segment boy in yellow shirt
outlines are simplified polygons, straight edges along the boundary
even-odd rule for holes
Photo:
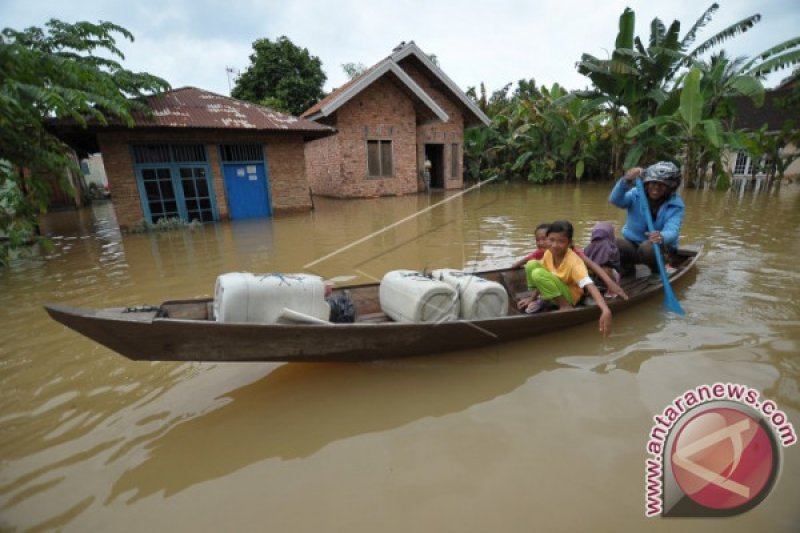
[[[603,297],[590,277],[583,261],[571,248],[574,227],[567,221],[556,221],[549,226],[547,231],[548,247],[541,261],[529,261],[525,266],[528,288],[534,291],[533,296],[519,301],[519,308],[531,313],[541,311],[547,301],[556,304],[561,311],[573,308],[583,295],[583,290],[586,289],[600,308],[599,330],[604,337],[611,333],[612,315]]]

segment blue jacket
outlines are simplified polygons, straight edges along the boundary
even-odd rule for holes
[[[608,200],[613,205],[627,210],[627,219],[622,231],[624,237],[638,245],[646,239],[647,225],[643,209],[649,209],[646,198],[642,198],[634,183],[628,183],[624,179],[620,179],[612,190]],[[660,207],[653,223],[655,230],[660,231],[665,245],[670,248],[677,248],[682,223],[685,209],[684,202],[678,195],[673,193]]]

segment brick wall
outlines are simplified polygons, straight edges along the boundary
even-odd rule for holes
[[[218,148],[220,144],[258,143],[264,145],[266,153],[272,210],[275,214],[300,210],[310,210],[311,202],[305,174],[304,143],[301,134],[276,135],[256,132],[191,130],[181,131],[144,131],[128,130],[99,132],[98,138],[115,210],[120,227],[126,229],[141,222],[144,216],[134,172],[129,145],[137,143],[198,143],[206,146],[219,218],[227,219],[229,214]]]
[[[337,135],[327,137],[307,142],[305,148],[305,155],[306,173],[312,192],[323,196],[342,196],[338,193],[343,181],[343,175],[341,162],[339,136]]]
[[[458,103],[451,99],[449,89],[439,90],[442,85],[438,80],[434,85],[432,80],[410,62],[402,63],[402,69],[448,114],[449,119],[446,123],[436,122],[429,124],[419,125],[417,133],[417,141],[419,145],[420,169],[424,162],[424,144],[444,144],[444,184],[446,189],[458,189],[463,188],[463,140],[464,124],[462,111]],[[456,157],[458,162],[454,177],[452,171],[452,153],[453,143],[458,145]]]
[[[449,116],[448,123],[436,122],[418,125],[413,102],[388,75],[377,81],[337,110],[332,125],[339,131],[336,135],[306,143],[306,167],[308,179],[314,194],[338,197],[365,197],[414,193],[420,191],[421,183],[418,170],[424,167],[424,144],[443,144],[444,184],[447,189],[463,189],[463,137],[464,123],[461,106],[450,98],[448,90],[440,90],[441,83],[435,83],[411,63],[402,65],[404,69]],[[390,178],[374,178],[367,176],[367,139],[392,139],[394,176]],[[457,144],[457,166],[454,178],[451,168],[453,144]]]
[[[333,137],[307,143],[306,154],[310,183],[315,194],[339,197],[370,197],[413,193],[418,192],[416,142],[416,115],[412,102],[394,83],[385,78],[379,80],[356,96],[337,111],[335,126],[339,132]],[[392,140],[393,177],[369,177],[367,170],[367,140]]]
[[[266,155],[268,164],[271,202],[274,214],[299,211],[307,211],[311,209],[311,198],[305,172],[304,145],[302,138],[297,137],[293,139],[285,138],[276,138],[269,141],[266,145]]]
[[[136,224],[142,220],[144,215],[136,182],[131,155],[127,144],[129,136],[128,132],[98,134],[98,139],[114,207],[119,225],[122,229],[126,229]]]

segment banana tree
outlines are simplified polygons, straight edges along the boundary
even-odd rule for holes
[[[712,117],[704,117],[703,111],[707,103],[701,90],[702,71],[695,67],[684,77],[680,97],[680,104],[677,112],[671,115],[663,115],[648,120],[631,129],[627,136],[627,140],[634,141],[645,132],[652,130],[656,133],[653,137],[663,141],[665,136],[672,139],[672,143],[681,146],[684,160],[684,176],[689,184],[694,184],[702,171],[698,170],[698,157],[701,149],[713,153],[719,158],[720,150],[723,144],[723,126],[719,119]],[[635,165],[647,147],[642,143],[637,143],[629,153],[626,162],[626,168]]]
[[[759,129],[744,136],[742,148],[748,153],[753,161],[764,161],[767,167],[763,169],[767,177],[769,187],[774,179],[780,186],[785,176],[785,172],[794,161],[800,158],[800,151],[794,150],[786,150],[787,146],[800,146],[800,131],[796,122],[790,119],[784,125],[780,131],[768,131],[766,124]],[[752,164],[753,174],[757,171],[757,164]]]
[[[567,171],[565,177],[581,180],[588,168],[593,170],[592,174],[598,174],[602,175],[605,169],[596,169],[596,163],[604,158],[599,157],[599,146],[601,139],[606,137],[609,129],[605,123],[607,100],[603,97],[590,99],[584,98],[573,92],[558,98],[553,102],[554,109],[560,113],[549,120],[560,128],[562,133],[558,150],[558,155]],[[544,116],[548,119],[549,115]]]
[[[591,79],[597,95],[608,97],[611,125],[615,130],[613,159],[615,173],[619,173],[623,139],[627,132],[619,130],[621,119],[627,112],[632,128],[657,116],[672,114],[679,106],[678,95],[673,88],[679,85],[678,76],[683,69],[692,65],[701,54],[750,29],[761,19],[760,14],[747,17],[726,28],[692,49],[699,31],[708,24],[720,5],[713,3],[702,15],[684,36],[680,37],[680,22],[676,20],[667,28],[657,17],[650,23],[650,36],[647,47],[635,34],[635,13],[628,7],[619,18],[619,28],[614,49],[609,60],[599,59],[589,54],[584,54],[577,66],[578,71]],[[640,136],[648,136],[653,133],[647,128],[638,130]],[[645,146],[664,143],[657,139],[645,141]]]
[[[612,131],[612,174],[618,174],[621,168],[621,150],[624,138],[624,132],[621,128],[621,120],[626,114],[625,110],[635,106],[641,94],[635,81],[639,78],[632,55],[635,26],[635,12],[627,7],[619,18],[615,47],[610,59],[600,59],[590,54],[582,54],[581,61],[576,64],[578,72],[590,78],[594,86],[594,92],[585,94],[585,98],[605,97]]]

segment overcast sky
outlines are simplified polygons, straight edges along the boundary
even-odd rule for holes
[[[668,26],[674,19],[680,20],[682,37],[712,1],[678,0],[659,2],[640,0],[478,0],[242,0],[1,0],[0,5],[0,26],[20,29],[56,18],[70,22],[81,20],[114,22],[133,32],[135,43],[121,42],[127,68],[164,77],[173,87],[192,86],[229,95],[228,67],[243,72],[249,64],[252,41],[261,38],[275,39],[283,35],[322,60],[327,92],[348,80],[340,65],[351,62],[370,66],[387,56],[400,41],[414,41],[425,53],[437,55],[441,67],[463,90],[484,82],[490,92],[508,83],[534,78],[539,85],[557,82],[569,89],[588,87],[588,79],[577,73],[574,66],[584,52],[603,58],[613,47],[619,16],[627,5],[636,11],[636,34],[647,40],[651,20],[657,16]],[[763,19],[752,30],[722,45],[732,56],[753,56],[772,46],[800,34],[800,0],[721,0],[711,23],[699,34],[698,43],[746,16],[760,13]],[[790,72],[786,71],[768,77],[767,86],[773,86]]]

